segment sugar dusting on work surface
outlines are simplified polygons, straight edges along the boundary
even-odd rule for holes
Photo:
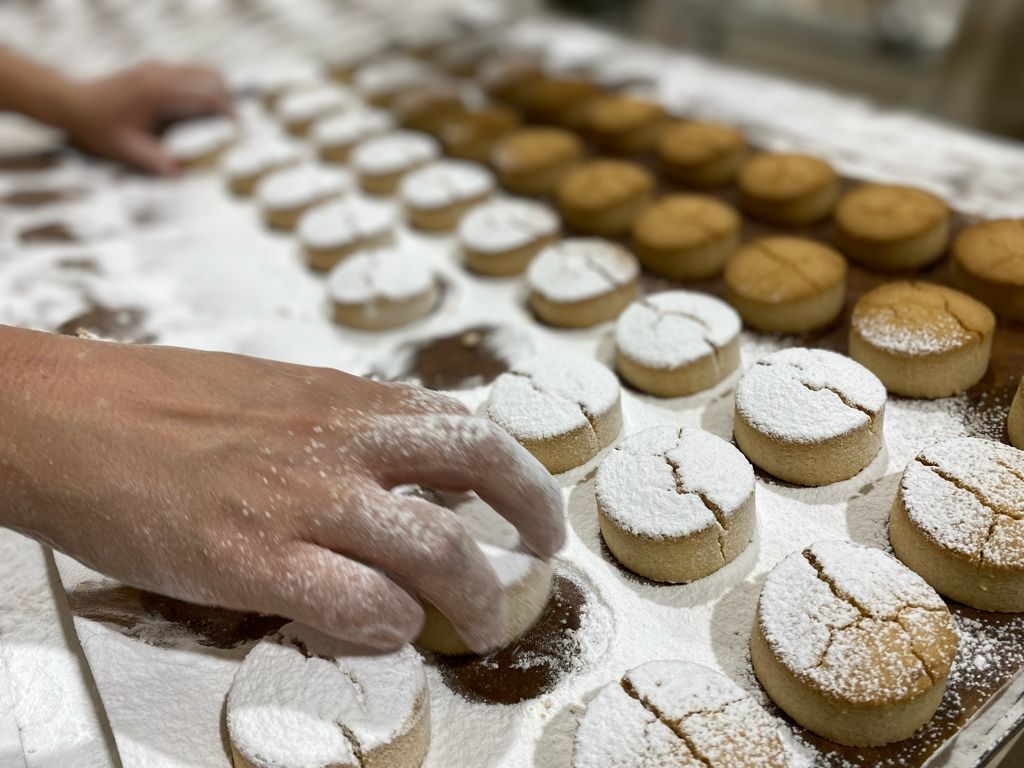
[[[812,443],[828,440],[867,425],[885,409],[886,389],[870,371],[849,358],[826,350],[799,348],[789,348],[761,359],[743,375],[737,387],[736,398],[737,411],[756,429],[780,440],[796,443]]]
[[[527,271],[527,281],[531,290],[554,302],[576,302],[601,296],[637,279],[639,275],[639,266],[635,257],[623,248],[609,241],[596,238],[580,238],[562,241],[546,248],[532,261]]]

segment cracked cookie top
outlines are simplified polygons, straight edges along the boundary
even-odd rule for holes
[[[931,446],[920,453],[907,467],[900,482],[899,493],[909,518],[924,534],[941,547],[980,565],[1024,572],[1024,451],[993,441],[976,438],[959,438]]]
[[[878,378],[862,365],[840,354],[820,349],[790,348],[769,355],[750,368],[739,381],[736,392],[736,411],[755,429],[779,441],[804,444],[828,441],[862,428],[874,429],[876,420],[881,418],[886,400],[886,390]]]
[[[480,253],[501,253],[530,246],[540,240],[554,236],[559,232],[560,222],[554,211],[544,203],[519,199],[499,199],[474,207],[459,221],[458,232],[459,240],[464,247]]]
[[[726,266],[724,277],[728,287],[741,297],[749,300],[770,303],[797,301],[820,295],[843,280],[847,272],[846,260],[836,251],[824,244],[807,238],[779,236],[763,238],[747,243],[732,256]]]
[[[957,635],[953,620],[941,598],[923,579],[894,558],[876,549],[838,540],[821,541],[784,559],[767,577],[758,602],[756,623],[777,661],[791,673],[826,696],[861,707],[880,706],[916,698],[947,676],[956,651]]]
[[[486,407],[489,418],[518,439],[531,441],[547,439],[581,430],[593,429],[594,422],[613,410],[619,402],[620,392],[618,381],[612,372],[596,361],[552,356],[541,356],[518,365],[495,380]]]
[[[359,768],[369,756],[411,731],[428,706],[425,674],[419,654],[409,644],[394,653],[368,655],[368,651],[335,639],[297,623],[292,623],[253,647],[236,673],[227,698],[226,714],[229,736],[234,747],[254,768],[279,768],[286,766]]]
[[[565,303],[583,301],[599,297],[636,281],[639,275],[639,265],[633,254],[613,242],[598,238],[571,238],[547,247],[531,262],[526,275],[530,290],[553,302]]]
[[[903,186],[868,183],[860,185],[844,196],[837,205],[835,213],[836,224],[849,236],[862,240],[885,243],[915,238],[948,221],[951,215],[948,206],[939,198],[923,190]]]
[[[446,159],[436,161],[410,173],[402,179],[399,191],[400,199],[410,208],[422,210],[437,210],[485,197],[493,191],[495,184],[493,174],[484,166],[466,161]]]
[[[639,300],[630,305],[617,320],[615,331],[616,346],[619,353],[638,363],[652,368],[671,369],[689,365],[705,357],[715,357],[721,349],[733,343],[738,338],[742,325],[739,315],[726,303],[710,295],[681,290],[658,293]]]
[[[994,332],[996,322],[994,314],[984,304],[961,292],[941,285],[912,281],[901,281],[882,285],[865,294],[855,305],[852,315],[852,330],[871,345],[890,353],[905,356],[916,356],[940,354],[980,342]]]
[[[605,686],[589,704],[575,737],[572,768],[605,768],[609,766],[636,766],[640,768],[671,765],[683,768],[725,768],[741,765],[781,768],[788,763],[774,720],[732,680],[710,668],[692,662],[677,660],[656,660],[627,671],[622,679]]]
[[[644,210],[633,222],[632,233],[638,244],[651,250],[671,252],[705,247],[737,235],[741,224],[740,216],[732,206],[712,196],[685,194],[673,194],[662,198]]]
[[[655,539],[677,538],[692,535],[709,528],[717,528],[720,536],[727,530],[736,514],[754,499],[754,475],[751,465],[738,449],[715,435],[693,427],[655,427],[630,436],[616,447],[601,464],[596,477],[596,492],[601,512],[626,531]]]

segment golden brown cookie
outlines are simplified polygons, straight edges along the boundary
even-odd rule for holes
[[[783,153],[760,153],[743,166],[737,180],[742,208],[754,216],[769,222],[790,226],[809,225],[830,217],[839,193],[839,178],[830,165],[820,159],[804,155]]]
[[[484,60],[478,68],[476,74],[478,82],[492,99],[518,108],[522,107],[531,88],[544,78],[543,70],[537,59],[533,56],[517,54],[513,55],[498,55]]]
[[[968,227],[959,234],[953,245],[952,276],[954,284],[987,304],[999,315],[1017,321],[1024,321],[1024,219],[987,221]]]
[[[607,151],[619,154],[642,154],[651,150],[670,119],[662,106],[649,100],[622,94],[615,94],[594,98],[587,110],[584,122],[584,131],[597,146]]]
[[[895,554],[940,593],[959,602],[984,611],[1024,612],[1024,451],[990,440],[964,437],[932,445],[920,453],[905,469],[890,513],[888,534]]]
[[[591,105],[602,93],[601,87],[596,83],[585,78],[569,77],[544,77],[531,84],[523,93],[522,102],[523,110],[531,121],[554,125],[573,130],[581,130],[585,125],[586,117]]]
[[[1018,448],[1024,450],[1024,380],[1023,378],[1011,405],[1008,418],[1008,434],[1011,443]]]
[[[436,83],[403,93],[397,97],[391,107],[391,111],[400,126],[407,129],[421,131],[437,136],[443,124],[466,110],[458,89],[448,83]]]
[[[846,294],[847,262],[837,251],[819,242],[804,238],[779,236],[759,239],[745,244],[729,259],[724,272],[726,297],[750,328],[764,332],[801,333],[824,327],[833,322],[843,310]]]
[[[490,106],[474,110],[467,110],[454,114],[440,125],[438,135],[444,148],[445,153],[453,157],[481,163],[487,163],[494,146],[506,136],[517,129],[521,122],[517,113],[509,108],[498,106]]]
[[[894,558],[879,550],[845,541],[818,541],[801,552],[790,554],[769,573],[759,597],[751,642],[751,656],[755,674],[773,701],[793,719],[811,731],[840,744],[872,747],[908,738],[932,717],[944,694],[958,639],[955,622],[940,597],[925,581]]]
[[[557,189],[557,201],[559,209],[568,226],[582,233],[616,237],[628,231],[633,221],[652,199],[655,182],[650,172],[635,163],[611,160],[596,160],[579,165],[564,176]]]
[[[633,221],[631,229],[634,250],[643,265],[652,272],[674,280],[699,280],[717,275],[739,243],[741,218],[732,206],[713,197],[701,195],[674,194],[662,198],[642,211]]]
[[[553,193],[566,173],[578,164],[583,154],[583,144],[576,134],[558,128],[538,127],[518,129],[498,141],[493,148],[490,157],[490,162],[503,186],[515,194],[539,197]]]
[[[950,210],[942,200],[923,190],[895,185],[863,184],[841,197],[835,212],[835,241],[840,250],[851,259],[870,268],[893,271],[918,269],[937,259],[945,251],[949,238]]]
[[[654,148],[663,173],[675,182],[688,186],[706,188],[721,186],[731,183],[736,177],[746,158],[748,150],[742,134],[736,129],[726,125],[715,123],[688,121],[673,123],[663,130]]]
[[[972,386],[981,379],[988,367],[996,321],[992,311],[968,295],[947,287],[929,283],[902,281],[885,284],[863,295],[854,307],[849,338],[849,355],[875,373],[891,393],[910,397],[935,398],[956,394]]]

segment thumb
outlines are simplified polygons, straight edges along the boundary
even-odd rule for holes
[[[163,176],[177,176],[180,172],[180,166],[173,156],[167,151],[155,136],[141,129],[133,129],[122,134],[117,143],[117,148],[122,160],[127,163],[147,172]]]

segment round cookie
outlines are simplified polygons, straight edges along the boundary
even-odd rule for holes
[[[403,176],[409,172],[429,163],[440,155],[440,147],[435,139],[424,133],[399,130],[363,141],[351,152],[351,165],[358,175],[360,187],[368,194],[379,195],[389,195],[397,190]]]
[[[419,654],[408,645],[395,652],[376,654],[330,637],[298,623],[291,623],[253,647],[236,671],[225,704],[227,730],[235,768],[305,768],[327,766],[334,768],[418,768],[426,757],[430,740],[430,704],[423,664]]]
[[[392,206],[357,196],[352,196],[319,205],[306,212],[299,221],[298,232],[309,266],[318,271],[330,271],[338,262],[359,250],[382,247],[390,240],[396,217]]]
[[[493,193],[495,183],[492,173],[481,165],[458,160],[440,160],[407,174],[402,180],[399,193],[411,225],[416,228],[427,231],[449,231],[455,228],[461,218],[468,210],[484,201]]]
[[[522,107],[531,88],[543,79],[543,71],[536,58],[528,55],[513,54],[496,56],[485,60],[479,66],[476,74],[478,81],[488,95],[494,100],[517,107]]]
[[[491,153],[490,162],[503,186],[513,193],[537,197],[545,196],[553,193],[567,172],[579,162],[583,154],[583,145],[576,134],[557,128],[538,127],[520,129],[506,136],[495,145]]]
[[[350,84],[356,71],[374,57],[383,53],[387,47],[388,41],[386,37],[370,34],[365,34],[357,36],[347,36],[344,45],[332,45],[329,51],[323,52],[324,63],[328,76],[335,81],[344,84]]]
[[[918,269],[934,261],[944,253],[949,239],[951,212],[944,202],[930,193],[910,187],[869,183],[860,185],[842,197],[835,210],[835,241],[840,250],[852,260],[870,268],[893,271]]]
[[[422,62],[403,56],[394,56],[371,61],[358,68],[352,75],[353,88],[368,102],[377,107],[387,108],[403,93],[421,87],[434,77],[431,69]]]
[[[743,166],[737,178],[741,205],[751,215],[772,223],[790,226],[809,225],[830,217],[839,194],[839,178],[831,166],[822,160],[804,155],[780,153],[760,153]]]
[[[521,444],[554,475],[586,463],[617,438],[622,424],[619,383],[612,372],[594,360],[544,356],[521,363],[495,380],[485,407],[486,415]]]
[[[452,116],[439,127],[438,134],[446,154],[454,157],[479,163],[486,163],[495,145],[503,138],[518,128],[521,122],[517,113],[505,107],[499,106],[491,106],[473,110],[466,110]]]
[[[799,348],[790,348],[769,355],[747,370],[741,378],[736,390],[734,434],[737,445],[754,464],[780,479],[803,486],[821,486],[852,477],[868,466],[880,451],[883,441],[882,431],[886,393],[885,387],[870,371],[847,357],[826,350]]]
[[[616,559],[631,571],[656,582],[684,583],[708,576],[736,558],[750,543],[756,522],[753,468],[740,451],[722,439],[698,428],[660,426],[630,436],[615,447],[603,461],[596,474],[598,517],[603,539]]]
[[[208,117],[187,120],[174,124],[163,137],[163,144],[168,153],[186,169],[193,170],[214,167],[222,154],[238,139],[238,127],[233,119],[225,117]]]
[[[662,172],[669,178],[682,185],[700,188],[711,188],[730,184],[736,177],[747,156],[747,147],[741,132],[729,126],[715,123],[688,121],[673,123],[662,131],[655,146],[655,152]]]
[[[736,768],[741,765],[761,768],[785,768],[789,763],[774,720],[732,680],[709,668],[689,661],[656,659],[630,670],[621,679],[607,685],[590,701],[578,727],[573,747],[572,768],[668,768]]]
[[[391,112],[403,128],[425,132],[437,136],[441,128],[446,122],[465,111],[464,103],[458,88],[448,83],[439,83],[403,93],[395,99]]]
[[[944,286],[921,282],[900,281],[882,285],[863,295],[854,306],[849,337],[849,356],[875,373],[891,393],[909,397],[936,398],[957,394],[976,384],[984,375],[988,367],[996,321],[995,316],[986,306],[965,294]]]
[[[429,266],[410,252],[389,248],[358,252],[339,263],[329,274],[327,289],[332,302],[335,322],[363,330],[386,330],[407,324],[428,314],[437,304],[440,292],[437,278]]]
[[[283,95],[277,102],[275,106],[276,113],[289,133],[299,137],[306,136],[315,122],[320,118],[346,110],[354,106],[355,98],[353,94],[336,86],[322,85],[323,86],[300,89]]]
[[[452,494],[442,497],[443,504],[454,512],[463,527],[480,548],[502,585],[508,606],[508,622],[499,647],[507,646],[534,625],[548,604],[552,587],[552,565],[533,556],[523,547],[516,528],[474,494]],[[424,604],[425,623],[416,644],[432,652],[447,655],[463,655],[471,653],[449,620],[431,604]]]
[[[653,176],[640,165],[623,161],[597,160],[579,165],[565,174],[557,188],[557,201],[560,212],[568,225],[581,233],[605,236],[617,236],[627,232],[635,218],[651,201],[655,184]]]
[[[303,164],[273,172],[261,180],[257,187],[256,194],[265,223],[272,229],[294,230],[302,213],[320,203],[346,194],[352,186],[352,180],[347,171],[310,164]]]
[[[744,244],[727,262],[724,275],[726,297],[750,328],[763,332],[802,333],[822,328],[837,320],[845,305],[848,267],[845,259],[835,250],[814,240],[796,237],[775,236],[763,238]]]
[[[584,122],[584,131],[597,146],[607,151],[619,154],[642,154],[650,151],[670,119],[663,107],[652,101],[624,94],[614,94],[594,99],[588,107]]]
[[[947,441],[925,448],[905,469],[890,513],[889,536],[895,555],[944,596],[984,611],[1024,612],[1024,451],[994,441],[966,437]]]
[[[268,174],[299,163],[302,158],[302,151],[292,143],[275,139],[253,140],[229,150],[225,156],[222,166],[227,177],[228,185],[233,194],[245,197],[250,196],[254,193],[260,181]]]
[[[562,241],[545,248],[533,259],[527,270],[530,306],[539,319],[550,325],[569,328],[584,328],[614,319],[637,297],[639,266],[634,256],[623,248],[609,241],[593,238],[577,238]]]
[[[952,277],[954,285],[983,301],[999,315],[1012,320],[1024,321],[1024,219],[988,221],[973,225],[960,232],[953,244]]]
[[[958,638],[954,622],[940,596],[920,577],[883,551],[843,541],[820,541],[787,557],[768,574],[759,598],[751,643],[751,656],[755,674],[773,701],[800,725],[832,741],[852,746],[878,746],[907,738],[931,718],[943,697]]]
[[[661,397],[674,397],[688,395],[714,386],[733,372],[739,365],[739,337],[741,322],[736,312],[724,302],[710,295],[680,290],[652,294],[631,304],[618,318],[615,329],[616,367],[621,377],[641,391]]]
[[[642,211],[633,222],[631,229],[633,247],[639,260],[650,271],[675,281],[705,279],[718,274],[739,244],[742,219],[732,206],[713,197],[700,195],[673,194],[662,198]]]
[[[1024,450],[1024,378],[1021,383],[1013,400],[1009,411],[1007,428],[1010,441],[1013,445],[1020,449]]]
[[[342,113],[328,116],[314,123],[311,130],[312,139],[322,160],[329,163],[344,164],[348,162],[353,148],[362,141],[391,131],[394,127],[394,121],[388,112],[374,109],[354,109]]]
[[[461,218],[458,228],[458,235],[467,268],[479,274],[493,276],[508,276],[523,273],[536,254],[559,239],[560,222],[554,211],[547,206],[537,202],[515,199],[499,199],[477,206]]]
[[[554,125],[572,130],[579,130],[584,127],[589,108],[603,91],[598,84],[585,78],[569,77],[544,77],[534,83],[523,92],[522,108],[532,122]]]

